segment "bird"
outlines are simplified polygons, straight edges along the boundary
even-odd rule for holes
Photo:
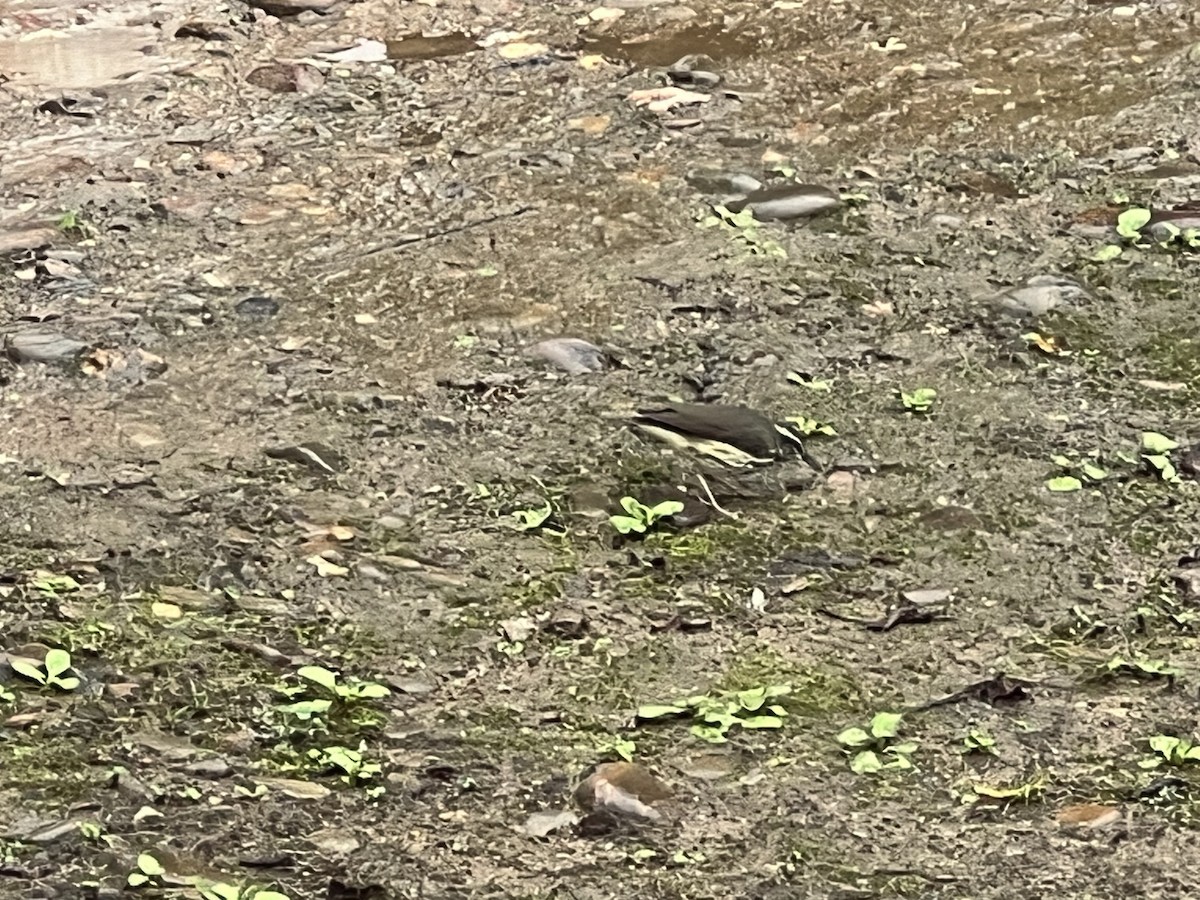
[[[678,449],[689,449],[714,458],[728,466],[739,468],[768,465],[785,457],[789,451],[798,452],[813,468],[818,468],[805,452],[799,434],[784,425],[780,425],[763,413],[744,405],[687,403],[680,402],[639,409],[633,417],[633,424],[637,429]]]

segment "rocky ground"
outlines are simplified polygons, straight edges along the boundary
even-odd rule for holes
[[[0,897],[185,896],[238,900],[479,897],[542,898],[1181,896],[1196,883],[1199,568],[1194,403],[1200,360],[1195,190],[1200,181],[1200,17],[1187,2],[893,3],[447,0],[199,0],[64,7],[36,0],[0,0],[0,392]],[[814,467],[795,457],[743,473],[648,440],[627,427],[632,411],[668,401],[742,403],[800,423]],[[770,223],[732,212],[730,178],[823,186],[840,201],[817,215]],[[624,496],[652,505],[686,487],[686,512],[623,538],[610,520]],[[626,760],[653,773],[623,794],[617,768],[587,814],[573,794],[591,765]],[[537,343],[565,336],[598,348],[567,361]]]

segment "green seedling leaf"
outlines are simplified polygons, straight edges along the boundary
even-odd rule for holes
[[[1094,481],[1100,481],[1109,477],[1107,470],[1089,463],[1082,463],[1081,470],[1086,477]]]
[[[727,708],[725,709],[712,709],[705,713],[702,720],[706,723],[719,726],[723,732],[728,730],[734,723],[740,721],[737,716]]]
[[[548,501],[544,506],[534,509],[523,509],[514,511],[512,515],[517,521],[517,527],[523,531],[535,530],[543,525],[552,513],[552,506]]]
[[[648,524],[652,523],[656,520],[678,514],[684,510],[684,502],[673,500],[667,500],[659,503],[649,510]]]
[[[1169,457],[1162,455],[1147,454],[1143,457],[1151,467],[1158,471],[1161,480],[1166,481],[1177,481],[1177,472]]]
[[[1073,492],[1081,490],[1083,486],[1082,482],[1077,478],[1073,476],[1060,476],[1054,478],[1048,479],[1045,483],[1046,488],[1053,492]]]
[[[46,676],[41,670],[39,666],[27,660],[21,659],[11,659],[9,664],[14,671],[23,676],[40,684],[46,684]]]
[[[868,750],[855,755],[851,761],[850,766],[851,770],[856,774],[872,774],[880,772],[883,768],[883,764],[876,753]]]
[[[884,765],[884,768],[891,769],[911,769],[913,765],[910,759],[906,756],[902,755],[898,755]]]
[[[662,705],[649,704],[638,707],[636,715],[638,719],[654,720],[652,719],[671,717],[687,714],[690,710],[686,707],[671,705]]]
[[[750,711],[754,711],[760,709],[766,701],[766,689],[761,687],[742,691],[737,693],[736,697],[738,702],[743,709]]]
[[[256,891],[248,900],[290,900],[287,894],[271,890]]]
[[[1162,434],[1154,432],[1142,432],[1141,437],[1142,449],[1148,453],[1162,455],[1179,448],[1179,443]]]
[[[918,388],[910,392],[900,391],[899,395],[904,406],[912,412],[927,412],[931,407],[938,394],[934,388]]]
[[[713,744],[722,744],[728,742],[723,729],[715,727],[702,725],[694,725],[690,727],[689,732],[698,739]]]
[[[889,746],[885,752],[907,756],[915,753],[919,746],[916,742],[911,741]]]
[[[1120,257],[1123,253],[1123,248],[1115,244],[1109,244],[1100,248],[1092,255],[1091,260],[1095,262],[1103,263],[1112,261]]]
[[[59,649],[52,649],[47,652],[45,659],[45,667],[47,674],[50,678],[55,678],[70,670],[71,665],[70,660],[70,654],[66,651]]]
[[[73,591],[79,589],[79,583],[69,575],[58,575],[45,572],[41,572],[31,582],[33,587],[41,592],[50,594]]]
[[[741,727],[747,729],[776,729],[783,727],[783,722],[781,718],[775,716],[765,715],[742,718],[737,720]]]
[[[1120,236],[1135,241],[1140,235],[1141,229],[1150,221],[1151,215],[1150,209],[1134,207],[1121,212],[1117,220],[1117,231]]]
[[[1153,750],[1169,760],[1173,757],[1182,743],[1180,739],[1176,737],[1160,734],[1150,738],[1148,742],[1152,750]]]
[[[304,666],[297,670],[297,676],[314,683],[324,688],[332,693],[336,693],[337,687],[337,674],[323,667],[317,666]]]
[[[641,533],[645,533],[646,529],[646,524],[642,519],[618,515],[612,515],[609,520],[611,525],[621,534],[628,534],[632,532]]]
[[[798,433],[805,435],[811,435],[818,434],[828,436],[835,436],[839,434],[833,426],[815,419],[799,416],[791,416],[784,420],[791,424]]]
[[[139,871],[149,877],[159,877],[166,874],[166,870],[153,855],[146,853],[141,853],[137,858],[137,866]]]
[[[141,872],[132,872],[127,878],[127,884],[131,887],[139,887],[148,883],[150,878]]]
[[[832,389],[832,381],[815,378],[810,379],[796,372],[787,372],[786,379],[790,382],[799,385],[815,392],[830,392]]]
[[[314,716],[323,715],[328,712],[332,705],[332,701],[325,699],[301,701],[290,704],[283,705],[277,708],[284,714],[293,716],[303,721],[311,720]]]
[[[903,717],[900,713],[895,713],[879,712],[872,719],[870,727],[871,734],[874,738],[881,739],[891,738],[896,736]]]
[[[625,496],[621,498],[620,504],[627,514],[638,519],[644,520],[649,512],[649,508],[639,502],[636,498],[629,496]]]
[[[250,895],[244,895],[239,886],[214,881],[199,876],[195,882],[195,886],[205,900],[242,900]]]
[[[851,727],[838,734],[836,739],[838,743],[851,748],[862,746],[872,743],[872,737],[864,729],[857,727]]]
[[[379,699],[390,696],[390,691],[386,686],[371,682],[373,683],[364,683],[355,687],[355,694],[359,697],[365,699]]]

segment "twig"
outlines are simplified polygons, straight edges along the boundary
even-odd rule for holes
[[[386,244],[366,251],[361,254],[361,259],[382,253],[398,251],[414,244],[466,231],[477,227],[520,216],[537,208],[533,206],[522,206],[512,211],[494,214],[490,216],[470,221],[443,229],[417,234],[408,234]]]

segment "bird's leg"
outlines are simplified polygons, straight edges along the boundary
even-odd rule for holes
[[[701,473],[697,472],[696,477],[704,491],[711,507],[716,511],[734,520],[738,520],[738,515],[723,508],[716,500],[710,489],[707,481]]]

